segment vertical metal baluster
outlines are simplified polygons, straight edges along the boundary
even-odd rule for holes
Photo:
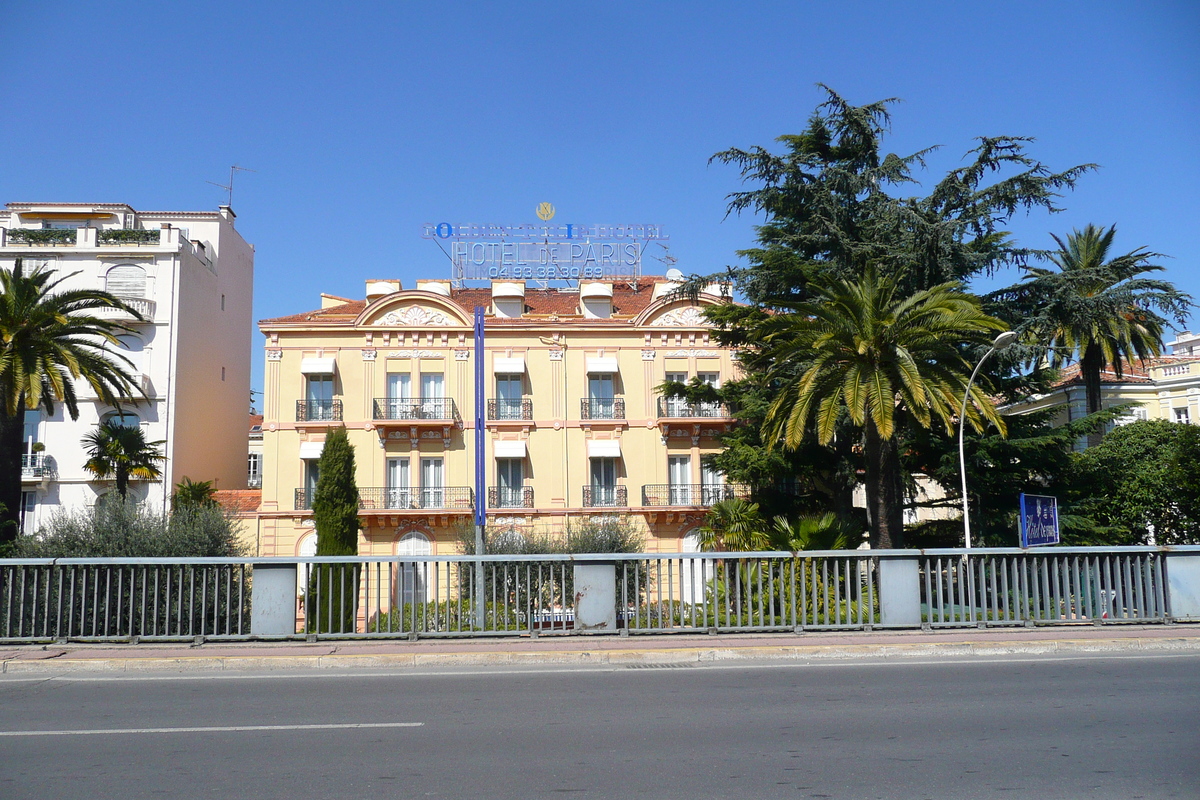
[[[1156,616],[1161,620],[1165,622],[1167,619],[1168,611],[1165,599],[1165,588],[1163,580],[1163,556],[1160,552],[1153,555],[1152,572],[1152,576],[1154,581],[1154,585],[1156,605]]]
[[[1133,618],[1137,616],[1137,603],[1136,598],[1133,592],[1133,584],[1130,565],[1130,558],[1127,554],[1120,557],[1123,580],[1123,594],[1125,601],[1125,618]]]

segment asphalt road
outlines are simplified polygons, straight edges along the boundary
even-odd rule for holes
[[[853,662],[775,665],[421,673],[211,676],[0,678],[0,798],[373,798],[540,798],[566,795],[593,798],[1039,798],[1198,798],[1200,789],[1200,655],[1155,657],[1043,658],[877,663]]]

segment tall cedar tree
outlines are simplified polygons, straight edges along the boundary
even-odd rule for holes
[[[725,436],[726,451],[713,460],[733,480],[773,470],[808,494],[808,502],[829,497],[829,507],[844,515],[857,467],[854,454],[860,439],[844,417],[830,447],[820,445],[811,427],[795,449],[765,461],[754,446],[779,387],[798,377],[809,365],[803,358],[781,359],[786,343],[770,339],[767,320],[813,299],[807,285],[815,276],[854,280],[873,264],[881,274],[897,276],[901,296],[1024,263],[1034,252],[1014,246],[1004,226],[1019,211],[1057,211],[1059,194],[1094,166],[1085,164],[1056,173],[1027,154],[1028,138],[1007,136],[979,138],[965,165],[951,170],[925,196],[904,196],[933,147],[905,156],[882,152],[882,142],[890,127],[890,99],[853,107],[826,86],[826,96],[802,133],[778,138],[785,151],[779,155],[760,147],[720,151],[710,160],[737,167],[749,189],[728,195],[727,214],[754,213],[765,219],[756,229],[758,246],[739,252],[748,266],[728,268],[724,275],[694,276],[681,290],[692,295],[714,280],[728,280],[750,305],[726,304],[708,309],[721,343],[741,349],[745,379],[726,385],[723,398],[757,433],[740,428]],[[961,344],[966,360],[977,360],[986,347]],[[908,464],[889,478],[894,487],[907,480]],[[910,420],[901,418],[901,438],[911,431]],[[985,374],[982,388],[993,388]]]
[[[354,451],[344,426],[339,426],[328,433],[318,464],[318,478],[312,504],[317,537],[316,556],[357,556],[359,523],[358,516],[359,496],[356,484]],[[317,564],[309,582],[307,628],[310,633],[349,633],[355,630],[360,570],[355,564]]]

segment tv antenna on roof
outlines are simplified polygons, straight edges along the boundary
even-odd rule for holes
[[[258,172],[255,170],[234,165],[230,167],[230,176],[228,185],[221,184],[211,181],[206,182],[223,189],[227,191],[227,205],[232,208],[232,194],[234,182],[234,176],[236,171]]]

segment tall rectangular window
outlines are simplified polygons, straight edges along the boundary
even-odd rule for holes
[[[496,382],[496,419],[522,419],[522,402],[524,390],[524,379],[522,374],[497,374],[495,378]]]
[[[445,503],[443,458],[439,457],[426,457],[421,459],[421,499],[422,507],[429,508],[445,508]]]
[[[248,469],[247,484],[248,488],[260,488],[262,484],[262,453],[248,453]]]
[[[691,473],[690,456],[669,456],[668,461],[669,497],[670,505],[691,505]]]
[[[421,373],[421,391],[422,417],[426,419],[441,419],[450,417],[444,401],[445,395],[444,373]]]
[[[524,477],[524,460],[517,458],[501,458],[496,460],[498,499],[498,505],[502,508],[515,508],[522,507],[524,503],[523,493]]]
[[[598,373],[589,375],[588,396],[591,419],[613,419],[615,414],[615,393],[614,376],[610,373]]]
[[[411,419],[414,415],[414,409],[411,397],[411,373],[388,373],[385,403],[385,413],[387,419]]]
[[[680,417],[687,416],[687,398],[674,396],[667,398],[666,402],[667,408],[667,415],[670,417]],[[665,382],[687,383],[689,375],[685,372],[667,372],[665,375]]]
[[[413,505],[411,495],[409,474],[410,458],[388,458],[386,464],[385,507],[394,509],[408,508]]]
[[[591,506],[616,506],[617,482],[616,458],[592,458],[590,465],[590,487],[592,498]]]

